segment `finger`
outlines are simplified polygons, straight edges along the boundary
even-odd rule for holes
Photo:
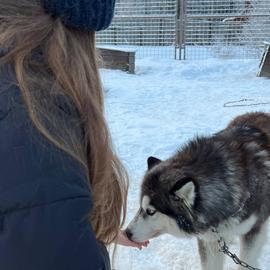
[[[130,242],[129,245],[133,247],[140,247],[142,246],[138,243],[134,242]]]
[[[149,243],[149,241],[144,241],[146,242],[140,243],[140,244],[145,247],[147,247]]]

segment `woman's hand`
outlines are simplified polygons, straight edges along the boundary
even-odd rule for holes
[[[128,239],[128,237],[127,237],[125,232],[124,231],[120,231],[120,232],[117,239],[116,238],[116,242],[117,244],[129,247],[133,247],[137,248],[141,250],[143,247],[147,247],[149,243],[149,241],[148,240],[143,242],[137,243],[139,242],[134,242]]]

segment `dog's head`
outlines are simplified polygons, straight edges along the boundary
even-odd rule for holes
[[[148,160],[148,169],[143,180],[141,194],[140,207],[136,215],[127,228],[126,232],[129,238],[133,241],[139,242],[159,236],[159,235],[167,233],[179,237],[192,234],[194,232],[193,223],[193,207],[196,198],[197,186],[195,181],[191,175],[187,175],[176,165],[170,161],[162,161],[156,158],[150,157]]]

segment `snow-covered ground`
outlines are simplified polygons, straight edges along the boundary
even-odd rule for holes
[[[260,102],[270,101],[270,80],[256,77],[259,62],[255,60],[238,61],[234,60],[217,60],[211,59],[203,61],[184,61],[164,60],[145,58],[137,61],[136,75],[131,75],[120,71],[102,70],[102,78],[106,93],[107,116],[116,148],[131,176],[130,189],[128,199],[128,205],[127,224],[138,209],[140,183],[146,168],[147,157],[151,155],[164,159],[174,153],[179,146],[198,134],[211,134],[225,127],[228,122],[235,116],[245,112],[258,110],[269,111],[270,105],[226,108],[222,105],[227,102],[247,98],[256,99],[255,103]],[[200,270],[200,264],[195,239],[177,239],[167,235],[151,241],[150,247],[141,251],[122,247],[118,249],[115,268],[121,270]],[[260,259],[262,270],[270,270],[270,237]],[[226,270],[237,268],[228,258],[226,264]],[[237,244],[233,244],[232,250],[238,254]]]

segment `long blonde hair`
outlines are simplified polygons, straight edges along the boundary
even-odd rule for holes
[[[89,186],[92,190],[93,206],[90,218],[96,237],[105,244],[109,244],[114,241],[125,219],[128,178],[125,170],[113,150],[110,137],[104,116],[104,105],[102,88],[99,76],[95,43],[95,33],[91,33],[81,30],[70,29],[64,26],[60,20],[53,18],[45,13],[39,1],[27,0],[0,0],[0,45],[7,49],[7,54],[0,58],[1,64],[11,63],[14,67],[18,85],[20,89],[32,121],[39,131],[50,141],[82,164],[86,171],[89,179]],[[59,96],[66,97],[75,108],[79,116],[74,127],[65,124],[65,121],[60,122],[52,106],[54,98]],[[83,136],[78,136],[77,127],[83,128]]]

